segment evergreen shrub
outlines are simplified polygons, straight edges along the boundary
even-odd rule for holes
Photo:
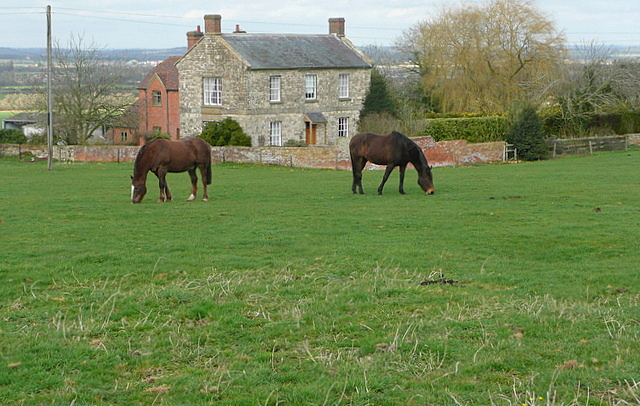
[[[0,129],[0,143],[13,144],[24,144],[27,142],[27,138],[21,130],[15,129]]]
[[[203,139],[213,146],[251,146],[251,138],[245,134],[238,122],[231,118],[227,117],[221,121],[215,122],[210,122],[205,125],[199,137]]]
[[[518,157],[524,160],[534,160],[547,159],[549,150],[547,145],[546,138],[543,128],[543,120],[538,114],[537,110],[534,106],[526,105],[516,109],[512,115],[512,121],[507,134],[506,141],[517,148]]]

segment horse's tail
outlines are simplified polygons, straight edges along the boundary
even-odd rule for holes
[[[209,185],[212,183],[212,167],[210,159],[209,161],[206,168],[206,184]]]

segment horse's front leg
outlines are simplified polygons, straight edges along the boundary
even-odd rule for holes
[[[378,195],[382,195],[383,188],[391,173],[395,167],[395,164],[388,164],[384,174],[383,179],[378,189]]]
[[[407,166],[407,164],[403,164],[402,166],[401,164],[399,168],[400,172],[399,189],[399,193],[404,195],[405,194],[406,194],[403,188],[404,179],[405,175],[405,171]]]
[[[191,181],[191,194],[187,200],[188,201],[193,201],[196,199],[197,191],[197,179],[196,170],[195,168],[188,170]]]

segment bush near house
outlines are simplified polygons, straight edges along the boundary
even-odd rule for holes
[[[245,134],[238,122],[228,117],[223,120],[218,122],[210,122],[205,125],[201,134],[199,137],[203,139],[213,146],[223,146],[227,145],[242,146],[251,146],[251,138]]]
[[[0,129],[0,143],[15,144],[24,144],[28,141],[26,137],[23,132],[17,129]]]

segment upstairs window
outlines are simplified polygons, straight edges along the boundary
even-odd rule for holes
[[[162,98],[161,93],[160,91],[153,91],[152,94],[152,104],[155,106],[161,106],[162,102]]]
[[[305,100],[316,100],[317,96],[316,92],[317,82],[317,75],[306,75],[305,78]]]
[[[279,76],[272,76],[271,75],[269,84],[270,88],[269,95],[269,101],[272,102],[280,102],[281,100],[280,96],[281,88],[281,77]]]
[[[339,98],[349,98],[350,74],[340,74],[339,77],[339,87],[338,91],[339,95]]]
[[[213,106],[218,106],[222,104],[222,78],[207,77],[203,79],[203,83],[204,105]]]

